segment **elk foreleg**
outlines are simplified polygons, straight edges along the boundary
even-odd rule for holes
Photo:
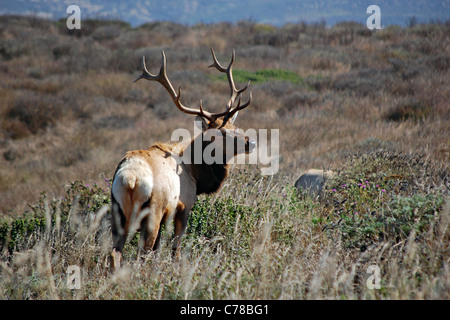
[[[188,216],[189,209],[180,201],[177,206],[174,218],[174,237],[172,245],[172,251],[173,255],[176,259],[180,259],[180,246],[182,238],[185,232],[187,226]]]

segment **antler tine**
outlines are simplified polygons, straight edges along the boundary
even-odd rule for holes
[[[249,96],[249,98],[246,103],[245,103],[242,105],[240,105],[241,101],[241,97],[240,96],[236,107],[230,111],[226,114],[223,121],[221,125],[221,127],[225,126],[225,125],[228,121],[231,118],[237,113],[245,108],[249,106],[252,100],[252,94],[250,91]]]
[[[226,73],[227,75],[231,93],[230,94],[230,98],[226,106],[227,110],[230,111],[235,101],[240,95],[243,92],[247,89],[250,83],[250,81],[242,88],[238,90],[235,85],[232,72],[232,68],[235,61],[235,51],[233,48],[232,58],[228,67],[224,68],[218,61],[214,51],[211,47],[211,51],[213,59],[213,63],[208,67],[214,67],[221,72]]]
[[[215,116],[208,113],[209,115],[209,116],[205,114],[205,113],[204,109],[203,111],[202,100],[200,100],[199,105],[200,115],[204,117],[205,117],[211,121],[214,117]]]
[[[236,107],[237,111],[241,110],[249,106],[252,100],[252,92],[249,93],[249,98],[246,103],[241,106],[238,105],[238,107]],[[240,103],[240,100],[239,101]],[[233,111],[234,113],[234,110]]]
[[[164,51],[162,51],[162,60],[161,67],[160,71],[158,75],[154,75],[149,72],[146,67],[145,56],[142,57],[142,69],[143,69],[142,73],[138,78],[133,81],[136,82],[141,79],[153,80],[157,81],[161,78],[161,74],[164,73],[165,75],[165,71],[166,59]]]
[[[220,63],[218,61],[214,51],[211,47],[210,49],[212,54],[213,60],[213,64],[210,65],[209,68],[214,67],[220,71],[226,73],[227,71],[227,69],[222,67]],[[232,62],[234,62],[234,49],[233,51],[233,55]]]
[[[216,118],[211,114],[203,110],[200,104],[200,110],[190,108],[183,105],[180,100],[181,96],[181,85],[178,89],[178,94],[174,89],[167,75],[166,68],[166,57],[164,51],[162,51],[162,60],[160,70],[158,75],[154,75],[149,72],[146,67],[145,56],[143,56],[142,65],[143,71],[141,75],[133,82],[135,82],[141,79],[144,79],[152,81],[156,81],[163,85],[163,86],[168,92],[177,108],[181,111],[188,114],[198,115],[206,118],[211,121]]]

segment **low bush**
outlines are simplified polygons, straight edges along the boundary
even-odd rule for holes
[[[408,120],[413,120],[411,121],[416,122],[423,121],[431,112],[431,108],[425,105],[424,105],[417,101],[412,99],[408,99],[399,102],[394,106],[389,109],[384,115],[384,118],[389,121],[400,122]]]
[[[245,83],[249,81],[252,83],[257,84],[272,81],[276,81],[289,82],[293,84],[304,84],[303,78],[296,73],[291,71],[280,69],[264,69],[253,72],[245,70],[233,70],[233,74],[235,82]],[[225,81],[227,78],[223,75],[214,76],[221,80]]]
[[[36,245],[38,242],[64,230],[70,233],[69,231],[76,233],[78,230],[73,229],[74,225],[69,225],[69,220],[72,219],[72,223],[89,225],[94,221],[96,214],[102,208],[110,203],[109,191],[97,185],[89,185],[85,184],[81,181],[75,181],[70,183],[64,196],[59,199],[49,200],[45,192],[41,194],[40,200],[35,205],[30,205],[28,210],[22,215],[15,218],[2,217],[0,221],[0,248],[6,249],[9,254],[18,251],[26,250]],[[109,179],[105,182],[109,183]]]
[[[443,208],[444,199],[447,192],[448,175],[445,170],[434,167],[420,157],[405,155],[390,151],[372,151],[362,155],[352,156],[337,177],[330,182],[327,201],[330,209],[329,214],[321,221],[324,229],[336,229],[340,231],[347,246],[365,250],[369,246],[382,241],[391,241],[396,244],[407,239],[413,229],[416,237],[422,237],[439,219],[440,213]],[[428,186],[435,186],[431,191]]]
[[[5,112],[4,115],[8,121],[2,129],[6,132],[6,135],[14,139],[17,138],[22,138],[31,134],[35,134],[59,121],[63,115],[62,106],[62,101],[58,98],[52,95],[38,95],[28,91],[24,91],[21,95],[17,96]]]

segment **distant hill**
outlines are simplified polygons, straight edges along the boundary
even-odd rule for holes
[[[374,4],[380,6],[382,27],[392,24],[405,25],[410,18],[415,17],[417,22],[429,22],[436,19],[443,20],[450,20],[450,0],[439,1],[377,0],[255,0],[244,1],[240,0],[135,0],[131,1],[115,0],[83,0],[75,1],[63,0],[59,1],[51,0],[2,0],[0,6],[0,15],[9,14],[32,15],[54,19],[68,17],[66,10],[69,5],[76,4],[81,8],[81,18],[107,18],[124,20],[130,23],[134,27],[147,22],[156,21],[171,21],[190,25],[198,23],[212,23],[225,21],[234,23],[243,20],[251,20],[256,22],[280,25],[291,22],[312,22],[325,21],[328,26],[341,21],[356,21],[364,24],[369,16],[366,12],[367,7]]]

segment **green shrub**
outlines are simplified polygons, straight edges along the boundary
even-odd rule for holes
[[[232,239],[238,242],[241,249],[248,250],[250,246],[253,233],[255,232],[257,223],[261,216],[261,211],[252,208],[248,206],[237,203],[230,197],[217,199],[214,201],[208,196],[197,201],[189,214],[187,233],[187,238],[198,241],[204,238],[211,239],[215,237],[225,238],[228,242]]]
[[[335,191],[336,204],[333,211],[333,216],[329,216],[342,235],[345,243],[350,247],[357,247],[363,250],[373,243],[384,241],[393,241],[397,243],[408,238],[413,228],[419,236],[428,230],[431,222],[437,219],[443,203],[443,197],[441,193],[431,194],[423,194],[411,196],[404,196],[388,194],[390,188],[372,183],[361,182],[355,185],[343,185],[340,191]]]
[[[406,100],[408,101],[403,101],[392,107],[384,116],[385,119],[390,121],[399,122],[410,120],[417,122],[424,120],[431,112],[432,108],[419,102],[415,100]]]
[[[376,151],[351,157],[338,176],[330,182],[327,192],[326,200],[329,208],[329,213],[324,222],[324,230],[338,230],[346,245],[364,250],[369,246],[375,243],[385,241],[392,241],[396,243],[408,239],[412,230],[416,231],[416,237],[421,237],[439,217],[444,202],[445,186],[440,184],[435,190],[429,190],[426,186],[433,184],[433,180],[445,174],[437,168],[430,167],[421,157],[405,155],[386,151]]]
[[[96,185],[86,185],[81,181],[72,181],[64,196],[59,199],[49,200],[45,192],[42,193],[39,201],[35,204],[29,206],[29,210],[22,216],[19,216],[13,219],[5,217],[0,217],[0,248],[6,247],[10,253],[19,250],[30,247],[41,239],[48,236],[48,234],[54,232],[55,226],[58,229],[65,229],[70,215],[75,214],[88,226],[94,215],[104,206],[110,203],[109,191],[106,190]],[[47,219],[52,220],[47,223]]]

